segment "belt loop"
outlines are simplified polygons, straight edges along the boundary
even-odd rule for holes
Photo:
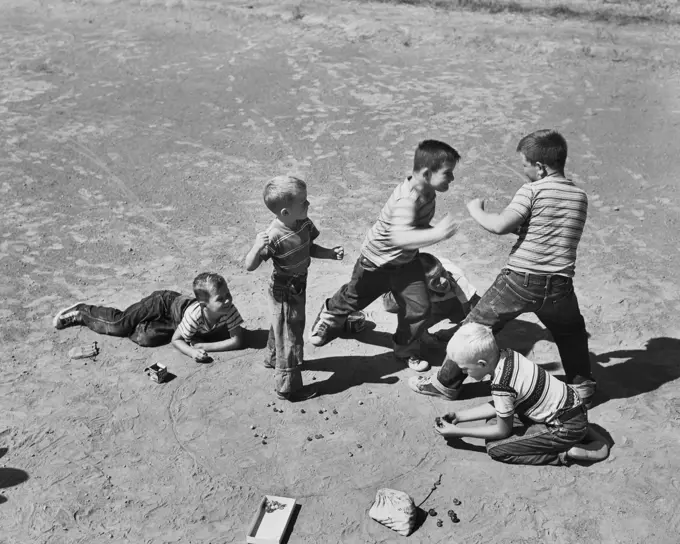
[[[524,281],[523,285],[524,287],[528,287],[529,283],[529,274],[530,273],[526,272],[524,274]]]

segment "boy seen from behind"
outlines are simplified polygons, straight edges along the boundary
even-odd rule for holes
[[[464,323],[478,323],[491,327],[495,335],[510,321],[526,312],[533,312],[550,332],[557,346],[568,383],[574,386],[586,405],[590,404],[596,385],[591,373],[587,332],[573,284],[577,249],[586,221],[588,204],[586,192],[564,176],[568,145],[563,136],[554,130],[539,130],[520,139],[517,149],[528,182],[521,187],[507,207],[500,213],[486,212],[484,200],[475,199],[468,203],[469,213],[485,230],[498,235],[513,233],[518,235],[506,265],[466,319]],[[436,376],[411,378],[409,386],[418,393],[454,400],[458,397],[465,377],[454,361],[447,359]]]
[[[304,361],[304,337],[307,276],[312,257],[337,260],[344,259],[344,249],[340,246],[329,248],[319,246],[313,241],[320,235],[314,223],[308,218],[307,186],[304,181],[292,176],[279,176],[266,183],[263,195],[265,205],[276,217],[265,232],[258,233],[254,244],[244,260],[248,272],[257,269],[262,262],[272,258],[273,272],[269,286],[268,297],[271,324],[264,364],[268,368],[275,369],[275,387],[277,396],[283,400],[298,401],[313,397],[317,393],[312,389],[303,390],[302,374],[299,367]]]

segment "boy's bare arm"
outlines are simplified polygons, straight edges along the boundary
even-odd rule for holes
[[[476,198],[467,204],[468,210],[473,219],[478,223],[486,230],[495,234],[502,235],[515,232],[520,225],[525,221],[516,211],[507,208],[500,213],[495,213],[489,212],[484,209],[485,203],[484,199]]]
[[[191,358],[198,362],[208,362],[210,358],[205,350],[196,348],[189,345],[180,333],[178,328],[173,335],[172,340],[172,345],[181,352]]]
[[[437,243],[453,236],[458,229],[458,225],[450,214],[447,214],[442,220],[435,225],[428,228],[417,228],[409,230],[401,230],[395,229],[391,231],[390,235],[392,243],[396,246],[407,250],[420,249]]]
[[[441,419],[441,423],[434,428],[445,438],[456,438],[468,437],[495,440],[506,438],[512,433],[513,423],[513,416],[502,418],[498,416],[496,425],[488,425],[465,428],[459,426],[460,422],[473,421],[492,418],[497,415],[494,406],[490,403],[457,413],[452,412],[444,415]]]
[[[206,343],[196,343],[191,345],[196,349],[201,349],[208,353],[213,352],[222,352],[240,349],[243,344],[243,328],[239,326],[230,332],[230,338],[222,341]]]
[[[342,260],[344,257],[344,250],[343,246],[336,246],[332,248],[328,248],[320,246],[312,242],[310,249],[310,256],[314,258],[323,259],[338,260]]]
[[[255,242],[251,249],[246,256],[245,261],[245,266],[248,271],[252,271],[258,268],[262,262],[261,252],[269,243],[269,238],[266,232],[261,232],[257,234]]]

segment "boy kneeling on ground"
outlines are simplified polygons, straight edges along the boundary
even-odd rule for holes
[[[470,323],[462,326],[451,339],[447,347],[447,358],[455,361],[464,374],[479,380],[490,374],[492,378],[491,382],[492,402],[467,410],[447,413],[436,421],[436,430],[447,439],[464,437],[485,438],[488,455],[498,461],[514,464],[549,465],[568,465],[572,461],[597,461],[605,459],[610,451],[606,442],[589,424],[586,407],[573,387],[562,382],[520,354],[508,349],[499,350],[491,329],[480,324]],[[489,420],[496,417],[496,424],[462,428],[459,423],[481,420]],[[513,428],[515,414],[525,426],[519,429]]]

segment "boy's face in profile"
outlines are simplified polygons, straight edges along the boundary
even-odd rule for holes
[[[455,167],[455,164],[446,162],[437,170],[429,173],[430,176],[429,183],[437,192],[448,192],[449,186],[454,179],[453,171]]]
[[[286,221],[287,222],[293,222],[307,218],[308,209],[310,204],[307,198],[307,190],[301,190],[296,192],[292,202],[282,210],[281,214]]]
[[[207,301],[200,301],[201,305],[210,313],[214,315],[219,315],[224,313],[228,310],[232,303],[232,297],[228,287],[224,286],[223,287],[212,293]]]

